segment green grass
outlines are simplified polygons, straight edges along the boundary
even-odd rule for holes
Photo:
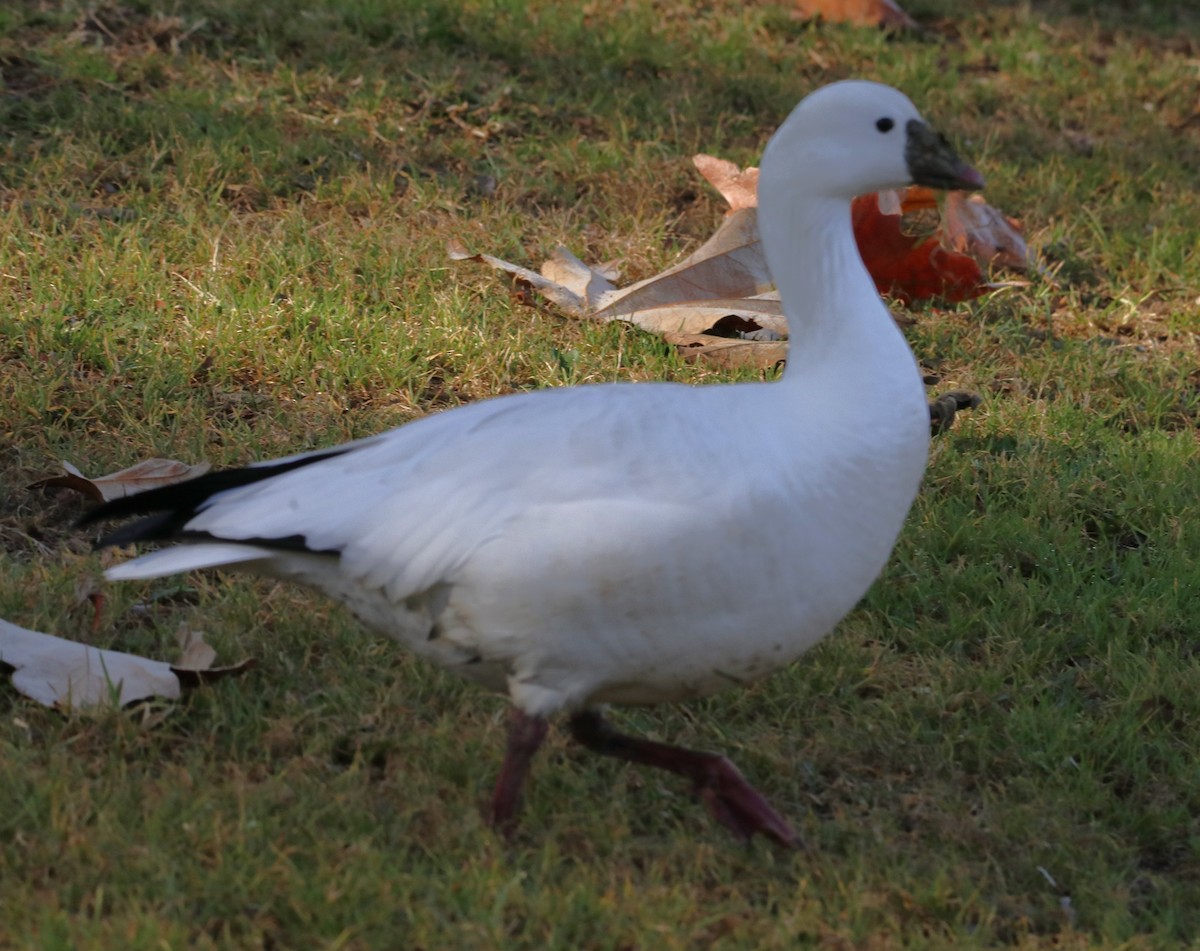
[[[151,657],[169,657],[178,624],[204,629],[227,661],[252,654],[260,668],[171,705],[63,717],[0,686],[0,946],[23,948],[954,948],[1179,948],[1200,934],[1200,538],[1195,473],[1200,416],[1196,65],[1195,4],[913,0],[905,6],[934,31],[904,38],[795,20],[786,7],[732,3],[525,4],[504,0],[131,3],[28,3],[0,13],[0,618]],[[24,490],[64,458],[97,475],[155,455],[227,465],[365,435],[462,401],[529,388],[618,379],[716,382],[731,375],[683,361],[656,338],[627,327],[568,322],[515,300],[495,273],[446,260],[446,239],[534,265],[559,242],[590,260],[620,259],[631,281],[676,262],[716,228],[721,206],[689,167],[695,150],[750,163],[791,106],[815,84],[849,75],[900,84],[988,175],[990,201],[1020,219],[1052,276],[958,308],[922,307],[909,339],[944,387],[978,390],[986,401],[936,442],[926,485],[884,578],[839,630],[795,667],[754,688],[679,707],[621,713],[631,727],[666,740],[727,751],[805,835],[808,853],[738,846],[671,779],[599,760],[554,737],[534,771],[521,836],[506,846],[483,828],[477,812],[502,754],[505,706],[360,631],[339,609],[297,589],[225,576],[107,587],[100,630],[82,593],[105,561],[71,525],[83,503]]]

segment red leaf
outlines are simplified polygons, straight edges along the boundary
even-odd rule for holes
[[[902,213],[927,208],[931,197],[927,189],[911,189],[901,195],[900,206],[901,214],[886,214],[880,210],[880,197],[873,193],[855,199],[852,206],[852,218],[855,235],[861,255],[880,292],[906,302],[937,297],[950,301],[964,301],[986,293],[981,268],[971,257],[943,247],[939,235],[911,236],[902,231]]]

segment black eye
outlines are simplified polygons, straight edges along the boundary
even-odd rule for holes
[[[875,124],[877,129],[882,133],[886,133],[893,129],[895,124],[894,120],[889,117],[884,117],[877,120]]]

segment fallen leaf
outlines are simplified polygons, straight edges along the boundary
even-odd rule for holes
[[[193,687],[213,682],[231,676],[239,675],[256,666],[256,661],[252,658],[248,658],[236,664],[219,667],[212,666],[218,654],[212,647],[205,642],[203,633],[191,629],[184,623],[179,626],[176,635],[176,639],[181,651],[179,659],[169,668],[184,687]]]
[[[646,330],[658,333],[706,333],[716,331],[719,336],[738,336],[743,339],[778,340],[787,337],[787,324],[780,299],[776,296],[765,296],[754,298],[706,298],[680,301],[623,312],[607,318],[630,322]],[[736,330],[726,334],[734,321],[737,322]]]
[[[652,332],[701,335],[715,328],[724,318],[735,317],[746,323],[739,333],[767,335],[772,341],[787,334],[786,322],[778,296],[771,293],[772,284],[758,237],[755,208],[735,210],[705,244],[677,265],[657,275],[619,290],[610,279],[616,275],[611,267],[590,267],[561,246],[542,266],[540,273],[485,254],[472,254],[455,241],[447,247],[453,260],[472,260],[488,264],[535,288],[570,316],[599,320],[628,322]],[[721,352],[720,363],[728,365],[735,352],[747,355],[746,365],[775,365],[774,356],[750,357],[750,348],[729,348],[729,340],[718,334],[723,346],[698,350],[705,357]],[[744,342],[759,343],[751,337]]]
[[[192,629],[184,623],[179,626],[176,635],[176,640],[180,649],[180,656],[173,668],[179,668],[193,670],[211,669],[217,655],[215,649],[205,642],[203,633]]]
[[[752,366],[762,369],[770,369],[780,365],[786,361],[787,351],[786,341],[766,342],[731,338],[706,334],[685,334],[666,332],[663,336],[666,341],[679,348],[680,354],[686,360],[701,359],[729,368]]]
[[[67,488],[78,492],[97,502],[102,502],[131,495],[160,486],[183,481],[202,474],[210,468],[209,462],[190,465],[178,461],[153,458],[116,472],[93,479],[86,478],[80,470],[67,461],[61,461],[66,474],[41,479],[27,486],[32,490],[51,488]]]
[[[123,706],[152,697],[178,699],[183,684],[189,686],[248,670],[255,664],[252,659],[230,667],[198,669],[174,666],[128,653],[97,648],[48,634],[31,630],[0,620],[0,664],[13,669],[12,682],[21,693],[47,706],[79,709],[113,703]],[[192,646],[192,660],[196,661],[198,648]]]
[[[693,163],[702,176],[718,191],[730,206],[728,214],[743,208],[757,208],[757,188],[759,173],[757,167],[748,167],[743,170],[736,163],[705,154],[697,154],[692,157]]]
[[[936,297],[952,301],[963,301],[979,296],[988,290],[980,268],[973,258],[944,247],[938,235],[913,236],[904,232],[902,225],[904,211],[920,209],[926,200],[923,189],[917,189],[911,205],[905,203],[905,194],[900,195],[901,214],[887,214],[879,207],[894,200],[884,194],[883,202],[876,194],[861,195],[852,202],[852,222],[860,253],[880,293],[894,297],[906,303]]]
[[[481,261],[510,274],[525,285],[534,288],[570,316],[601,320],[620,320],[666,336],[690,357],[699,357],[726,365],[773,366],[778,362],[776,343],[787,336],[786,321],[763,254],[757,226],[757,170],[701,153],[692,158],[697,169],[728,201],[731,209],[714,235],[685,260],[655,276],[619,289],[613,265],[590,266],[560,246],[537,272],[485,254],[471,254],[456,240],[448,246],[451,259]],[[996,286],[985,283],[980,265],[965,249],[993,261],[997,248],[1017,246],[997,225],[985,232],[988,214],[1013,225],[991,206],[960,196],[956,199],[954,239],[962,248],[947,247],[936,193],[926,188],[864,196],[854,201],[852,218],[860,252],[880,291],[907,303],[936,296],[956,302],[979,296]],[[1016,256],[1005,256],[996,263],[1016,262]]]
[[[894,0],[796,0],[796,6],[800,13],[809,17],[819,16],[832,22],[847,22],[859,25],[883,27],[894,29],[916,28],[918,24],[902,10]]]
[[[563,286],[575,293],[590,307],[600,307],[617,288],[613,281],[617,275],[611,264],[593,268],[584,263],[564,247],[559,246],[541,268],[542,276]]]
[[[947,196],[944,213],[944,231],[947,243],[955,250],[969,255],[983,265],[991,264],[1017,270],[1026,270],[1029,264],[1028,248],[1020,232],[1019,223],[985,202],[981,196],[953,190]]]
[[[732,212],[708,241],[682,262],[652,277],[607,295],[593,316],[600,319],[632,320],[631,315],[670,304],[678,305],[688,301],[753,298],[772,290],[773,284],[762,250],[758,233],[756,208],[745,208]]]
[[[586,285],[574,288],[534,271],[487,254],[471,253],[458,241],[452,240],[446,245],[450,258],[456,261],[473,261],[487,264],[512,275],[520,281],[533,287],[570,316],[586,317],[592,310],[597,302],[586,299]],[[556,253],[570,255],[566,248],[560,248]]]

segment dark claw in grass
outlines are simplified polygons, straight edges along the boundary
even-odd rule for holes
[[[938,435],[950,429],[952,425],[957,412],[976,407],[982,402],[982,398],[976,394],[964,391],[951,391],[938,397],[929,404],[932,435]]]

